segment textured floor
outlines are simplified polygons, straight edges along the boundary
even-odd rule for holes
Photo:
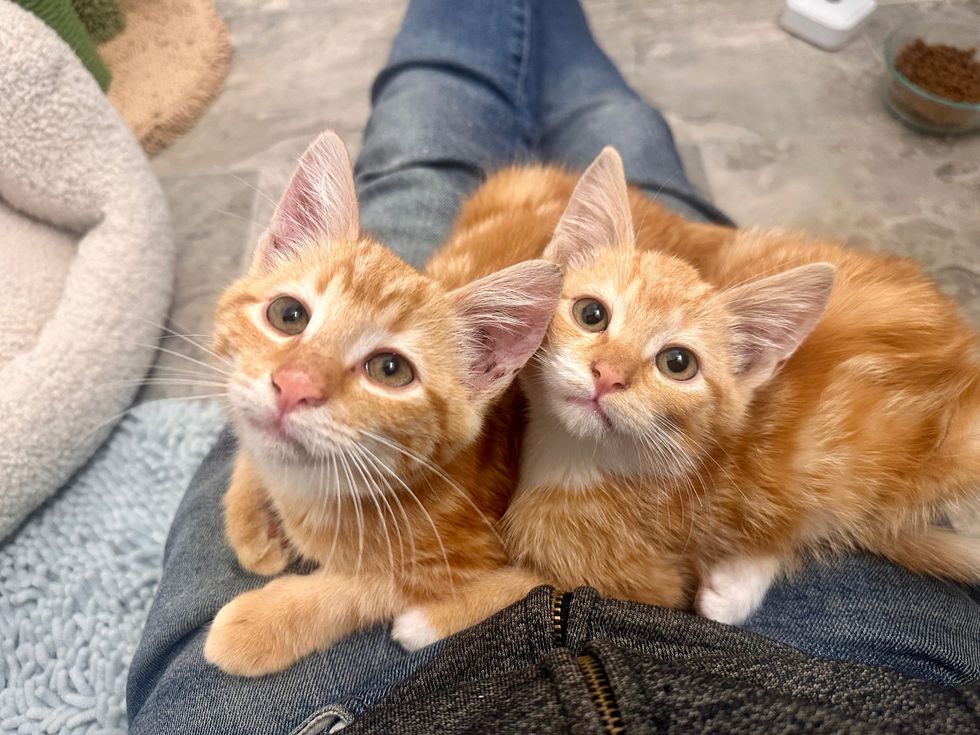
[[[924,2],[883,2],[861,36],[839,53],[825,53],[785,34],[775,22],[783,3],[775,0],[585,0],[598,39],[634,87],[668,114],[694,181],[740,224],[793,227],[919,258],[949,292],[959,297],[973,323],[980,328],[980,135],[952,140],[922,137],[902,127],[886,111],[881,100],[882,42],[891,29],[916,14],[940,12],[951,5],[980,19],[980,1]],[[226,88],[199,125],[154,161],[170,199],[181,250],[177,297],[172,316],[174,327],[190,334],[207,334],[215,295],[243,269],[251,246],[304,146],[324,127],[335,128],[355,153],[368,112],[368,88],[398,27],[404,7],[402,0],[217,0],[231,32],[234,55]],[[214,391],[158,384],[146,390],[144,398]],[[169,347],[203,359],[203,354],[174,339]],[[163,354],[163,363],[181,364],[175,356]]]

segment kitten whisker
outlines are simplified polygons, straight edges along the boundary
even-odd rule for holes
[[[690,472],[684,474],[685,488],[692,499],[697,501],[702,513],[704,509],[704,501],[702,497],[706,490],[705,481],[697,467],[692,466]],[[680,554],[686,552],[694,533],[695,519],[698,514],[691,512],[691,508],[682,507],[682,514],[687,516],[689,521],[689,530]],[[690,454],[684,451],[683,447],[679,446],[673,438],[665,434],[664,438],[680,453],[692,464]],[[700,493],[694,483],[695,477],[701,489]],[[698,461],[702,463],[699,456]]]
[[[355,483],[353,477],[347,458],[346,451],[342,451],[336,455],[342,464],[351,492],[348,494],[353,501],[358,527],[358,556],[356,568],[356,575],[360,577],[363,560],[363,555],[365,540],[365,531],[364,520],[360,503],[359,494],[355,490]]]
[[[728,470],[712,456],[709,454],[708,456],[718,469],[725,477],[728,482],[729,486],[733,488],[737,491],[744,502],[748,503],[749,501],[747,497],[742,490],[739,483],[737,483]],[[719,446],[718,448],[731,460],[731,458],[724,449],[725,448]]]
[[[399,452],[435,474],[461,496],[479,516],[484,524],[488,527],[500,543],[505,543],[500,535],[495,524],[490,521],[482,511],[463,489],[440,468],[398,442],[366,430],[361,430],[365,435]]]
[[[318,471],[319,477],[319,482],[317,488],[320,493],[325,494],[325,485],[324,470],[326,463],[326,457],[316,457],[316,461],[313,467]],[[322,528],[325,520],[326,510],[326,503],[317,504],[317,517],[316,528]]]
[[[249,218],[239,214],[216,208],[208,207],[209,211],[221,214],[238,219],[259,228],[260,230],[264,230],[265,226],[260,224]]]
[[[741,280],[719,289],[702,303],[698,306],[696,314],[700,315],[715,302],[724,297],[731,291],[737,288],[759,279],[778,274],[795,267],[795,264],[780,263],[764,270],[758,272]]]
[[[141,319],[147,324],[155,327],[165,332],[160,339],[173,338],[181,339],[189,344],[226,364],[230,367],[232,363],[229,359],[218,354],[204,344],[191,338],[198,335],[192,335],[180,332],[172,329],[166,325],[157,323],[151,320]],[[206,337],[208,335],[200,335]]]
[[[103,384],[105,388],[133,386],[167,385],[192,387],[201,386],[216,388],[222,388],[226,387],[226,383],[222,382],[189,379],[161,377],[162,378],[151,378],[114,381]]]
[[[441,552],[446,569],[451,592],[455,595],[455,590],[452,571],[444,545],[439,531],[432,517],[421,501],[408,484],[404,482],[398,474],[379,459],[380,465],[403,488],[416,503],[426,518],[429,524],[432,529]]]
[[[155,350],[187,361],[221,374],[229,378],[233,377],[231,373],[216,366],[207,363],[184,354],[161,346],[142,343],[132,343],[136,346]]]
[[[270,197],[270,196],[257,187],[251,184],[241,177],[232,172],[226,172],[228,176],[233,178],[240,183],[252,190],[257,194],[262,197],[275,206],[279,203]]]
[[[356,445],[355,449],[360,455],[364,464],[372,469],[371,474],[375,481],[380,483],[384,483],[385,489],[378,487],[380,498],[387,508],[392,520],[398,542],[400,554],[400,568],[403,575],[405,572],[405,546],[398,518],[395,514],[393,509],[386,496],[392,492],[391,485],[383,475],[379,475],[377,466],[374,456],[368,449],[361,445]]]
[[[221,398],[226,397],[226,393],[219,393],[197,396],[189,396],[174,398],[159,399],[138,404],[132,405],[125,410],[118,413],[101,422],[82,436],[79,441],[82,442],[87,441],[91,436],[107,426],[118,421],[128,414],[136,410],[141,406],[164,401],[185,401],[211,399]]]
[[[385,485],[398,507],[404,520],[409,540],[412,561],[413,577],[417,572],[417,551],[415,542],[413,525],[400,499],[399,494],[391,485],[384,473],[385,468],[392,472],[370,449],[362,445],[361,448],[365,453],[366,458],[370,460],[374,467],[382,473],[379,476]],[[379,465],[385,465],[381,468]]]
[[[159,372],[166,373],[158,377],[177,376],[184,376],[208,379],[213,379],[216,377],[213,372],[207,373],[196,368],[190,367],[156,364],[148,371],[148,375]]]
[[[661,184],[657,190],[650,198],[653,201],[657,201],[660,195],[666,187],[673,179],[677,178],[678,174],[674,173],[669,177]]]
[[[339,468],[336,454],[332,452],[329,456],[331,464],[331,474],[330,481],[333,486],[335,499],[334,508],[334,531],[329,554],[329,560],[332,564],[336,550],[341,529],[340,522],[342,510],[342,504],[343,498],[341,492],[340,485]]]
[[[369,477],[369,472],[366,471],[363,463],[356,453],[351,453],[350,458],[355,468],[361,476],[369,496],[377,511],[378,516],[383,528],[387,549],[389,564],[389,569],[393,583],[395,579],[395,569],[393,549],[385,517],[380,504],[375,496],[375,491],[380,491]],[[356,450],[358,445],[354,445],[351,449]]]
[[[654,453],[651,463],[655,471],[658,476],[670,477],[674,474],[671,470],[671,458],[661,444],[660,439],[649,427],[641,431],[634,441],[646,447],[648,451]]]

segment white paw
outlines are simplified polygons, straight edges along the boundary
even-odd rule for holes
[[[695,601],[695,607],[698,613],[707,618],[730,625],[738,625],[744,622],[761,604],[779,568],[778,560],[771,557],[734,557],[714,566],[703,576]]]
[[[416,651],[439,640],[440,637],[432,627],[426,614],[422,608],[411,608],[394,618],[391,634],[392,638],[402,645],[407,651]]]

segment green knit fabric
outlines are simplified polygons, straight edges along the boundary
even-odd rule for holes
[[[104,64],[98,54],[92,39],[72,5],[71,0],[15,0],[23,7],[37,16],[56,32],[73,50],[84,65],[97,81],[104,91],[108,88],[111,77],[109,70]]]
[[[71,0],[71,3],[95,44],[105,43],[123,30],[125,25],[125,16],[117,0]]]

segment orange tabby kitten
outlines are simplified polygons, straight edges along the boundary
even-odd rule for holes
[[[694,253],[698,268],[662,252],[633,222],[619,155],[608,148],[583,176],[543,255],[562,265],[565,277],[561,303],[540,351],[520,376],[530,404],[518,489],[503,519],[509,552],[519,568],[488,575],[466,592],[462,603],[440,602],[408,611],[395,621],[395,636],[409,648],[418,647],[475,622],[543,581],[568,590],[587,583],[612,596],[665,606],[696,609],[717,620],[739,623],[760,603],[773,578],[807,553],[858,548],[882,555],[911,570],[968,582],[980,581],[980,541],[932,525],[952,503],[977,495],[980,472],[980,348],[976,337],[958,318],[955,305],[936,291],[912,262],[778,233],[738,232],[724,246]],[[506,251],[497,265],[512,263]]]
[[[328,132],[308,148],[276,211],[247,275],[228,289],[219,302],[215,335],[216,350],[235,365],[228,387],[231,416],[240,445],[225,503],[227,537],[244,569],[267,575],[282,572],[295,555],[320,566],[311,574],[282,576],[227,603],[213,621],[204,650],[206,658],[228,672],[252,677],[280,670],[358,628],[390,619],[410,606],[429,603],[507,561],[495,527],[514,486],[520,435],[509,426],[518,393],[508,389],[515,374],[538,347],[558,300],[561,278],[557,265],[532,260],[476,281],[445,283],[420,273],[360,232],[351,167],[341,140]]]

